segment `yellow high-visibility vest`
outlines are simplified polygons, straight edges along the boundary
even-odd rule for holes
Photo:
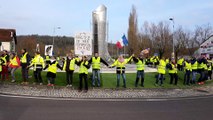
[[[84,65],[83,66],[84,62],[81,62],[79,70],[79,73],[83,73],[88,74],[88,70]],[[88,61],[87,62],[86,60],[85,65],[88,65]]]
[[[177,73],[177,69],[174,64],[171,64],[172,68],[171,71],[169,68],[169,73]]]
[[[27,63],[27,55],[28,53],[27,52],[22,56],[20,61],[22,62],[20,63]]]
[[[49,63],[48,71],[54,73],[58,72],[57,71],[57,66],[58,62],[54,62],[56,63],[50,65]]]
[[[144,70],[144,68],[145,62],[140,60],[139,58],[137,64],[136,62],[137,70]]]
[[[160,64],[158,66],[158,73],[163,74],[167,73],[166,72],[166,62],[165,61],[161,59],[160,62]]]
[[[12,58],[14,59],[10,59],[10,64],[14,66],[18,66],[17,57]]]
[[[97,57],[97,59],[94,57],[92,57],[92,68],[95,69],[100,69],[100,62],[101,58],[99,57]]]

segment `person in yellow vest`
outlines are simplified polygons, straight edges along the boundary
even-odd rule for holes
[[[177,62],[177,67],[179,71],[183,71],[183,67],[184,59],[183,57],[180,57]]]
[[[191,63],[192,73],[192,78],[190,83],[192,84],[196,84],[196,76],[198,67],[198,63],[195,57],[192,57]]]
[[[39,83],[41,85],[43,85],[42,76],[41,78],[41,73],[43,69],[45,66],[43,65],[45,65],[43,57],[40,56],[40,52],[37,51],[35,54],[34,58],[31,60],[31,63],[28,67],[28,68],[33,67],[34,72],[34,76],[35,80],[34,84]]]
[[[165,59],[163,56],[161,60],[160,58],[159,65],[157,67],[158,75],[156,79],[156,84],[155,82],[156,87],[158,84],[158,82],[161,87],[163,84],[163,80],[165,79],[164,76],[166,72],[166,64]],[[160,80],[160,84],[159,82]]]
[[[136,76],[135,87],[139,86],[138,85],[139,79],[141,79],[141,87],[144,87],[144,74],[145,60],[142,54],[141,53],[137,59],[134,55],[133,58],[133,60],[136,64],[137,70],[137,74]]]
[[[111,67],[109,68],[114,67],[116,66],[117,80],[117,87],[116,85],[117,89],[119,87],[120,79],[120,74],[122,76],[123,80],[123,87],[126,88],[126,82],[125,69],[125,65],[131,60],[133,56],[129,57],[128,59],[124,59],[123,56],[124,55],[120,55],[116,61],[110,66]]]
[[[2,58],[1,56],[0,58],[0,80],[1,78],[2,66],[4,63],[3,59]]]
[[[94,56],[95,57],[93,57],[88,61],[90,65],[91,63],[92,65],[92,86],[95,87],[95,81],[96,83],[95,79],[97,76],[97,87],[100,87],[101,85],[100,79],[100,75],[101,63],[105,64],[108,68],[109,65],[99,56],[100,55],[96,52]]]
[[[167,68],[169,68],[169,72],[168,70],[170,77],[170,84],[173,84],[173,80],[175,79],[174,85],[177,85],[178,81],[177,69],[177,65],[174,58],[172,58],[170,62],[167,64]]]
[[[16,81],[15,76],[15,72],[20,66],[20,61],[18,57],[15,53],[11,53],[10,56],[10,61],[8,67],[10,68],[11,72],[12,81],[10,82],[14,83]]]
[[[75,64],[77,64],[77,60],[75,59],[73,54],[72,53],[68,53],[65,62],[64,60],[63,69],[64,71],[65,69],[66,73],[67,87],[72,87],[73,79],[73,75],[75,68]]]
[[[183,65],[184,65],[185,74],[184,75],[184,83],[182,84],[186,85],[190,85],[190,76],[192,69],[191,67],[191,63],[189,59],[187,59],[185,60]]]
[[[20,84],[25,85],[29,84],[28,83],[27,78],[28,80],[28,71],[27,66],[31,65],[30,64],[30,60],[31,60],[30,56],[26,50],[27,49],[22,49],[21,51],[22,55],[20,60],[22,69],[22,76],[23,82]]]
[[[201,55],[199,59],[198,60],[198,72],[200,75],[199,80],[198,78],[198,83],[199,85],[203,85],[205,80],[205,68],[207,61],[205,57],[205,55]]]
[[[48,68],[47,77],[48,82],[47,86],[52,86],[52,88],[55,84],[55,81],[57,70],[58,67],[61,71],[62,69],[62,68],[58,63],[54,56],[51,56],[49,64],[47,64],[45,68],[44,69],[44,70]]]
[[[2,79],[4,82],[5,78],[8,80],[9,80],[8,69],[8,65],[10,57],[9,56],[6,50],[4,50],[2,56],[2,60],[4,61],[2,67]]]
[[[208,61],[207,65],[208,73],[208,80],[211,80],[212,78],[212,62],[209,58],[207,61]]]
[[[47,55],[45,57],[45,64],[49,64],[50,62],[50,57],[51,56]]]
[[[79,81],[80,79],[79,84],[79,92],[81,92],[83,87],[83,79],[84,81],[84,86],[85,92],[84,90],[85,94],[88,90],[88,81],[87,77],[88,73],[88,69],[90,68],[90,65],[88,61],[86,56],[83,56],[81,60],[77,63],[79,67]]]

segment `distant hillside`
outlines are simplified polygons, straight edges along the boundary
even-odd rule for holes
[[[48,36],[32,35],[20,35],[22,36],[17,36],[17,39],[18,43],[16,47],[16,51],[20,54],[21,47],[22,48],[26,48],[28,52],[32,55],[34,54],[36,48],[36,44],[39,44],[40,46],[41,55],[44,55],[44,51],[45,45],[52,45],[53,43],[53,38],[52,36]],[[57,55],[66,55],[67,52],[74,49],[74,38],[72,37],[61,36],[58,36],[54,37],[54,54]]]
[[[39,44],[40,46],[41,55],[43,56],[44,55],[44,51],[45,45],[52,45],[53,43],[53,38],[52,36],[48,36],[32,35],[20,35],[22,36],[17,36],[17,39],[18,43],[16,47],[16,50],[20,56],[20,51],[22,48],[26,48],[29,53],[33,56],[35,52],[36,48],[36,44]],[[70,50],[74,50],[74,37],[61,36],[57,36],[55,37],[54,38],[54,53],[57,57],[58,55],[62,56],[65,56]],[[115,44],[108,43],[108,50],[109,54],[113,57],[117,57],[118,51],[118,50]]]

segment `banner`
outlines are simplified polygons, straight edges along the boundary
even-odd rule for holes
[[[53,55],[53,45],[45,45],[45,56],[48,56],[46,55],[51,56]]]
[[[80,32],[82,33],[77,33],[75,36],[74,48],[75,48],[74,50],[76,55],[92,55],[92,38],[91,33]]]

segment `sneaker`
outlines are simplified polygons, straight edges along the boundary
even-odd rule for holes
[[[70,87],[69,83],[67,86],[66,84],[66,87]]]
[[[13,83],[16,81],[14,80],[10,81]]]
[[[50,82],[48,85],[47,83],[47,86],[51,86]]]
[[[72,87],[71,83],[69,86],[70,87]]]
[[[54,87],[54,84],[51,84],[51,87]]]
[[[202,82],[201,81],[201,85],[204,85],[206,83]]]
[[[38,83],[34,82],[33,85],[36,85]]]
[[[38,84],[41,85],[43,85],[43,83]]]

